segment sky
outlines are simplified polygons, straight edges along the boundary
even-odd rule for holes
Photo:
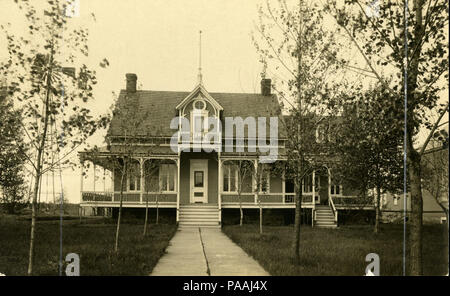
[[[107,113],[114,99],[112,92],[116,93],[125,88],[125,73],[135,73],[138,77],[138,88],[148,90],[190,91],[196,86],[199,60],[199,31],[202,30],[202,63],[203,83],[209,92],[243,92],[250,93],[259,92],[260,73],[262,69],[251,36],[257,21],[258,6],[262,1],[250,0],[108,0],[78,0],[78,14],[72,18],[73,25],[81,25],[89,29],[89,56],[85,63],[96,66],[105,57],[111,65],[106,69],[100,69],[97,76],[98,83],[95,89],[95,108],[98,113]],[[62,182],[65,193],[70,202],[80,202],[80,171],[68,169],[62,173]],[[25,23],[23,17],[12,0],[0,0],[0,10],[1,22],[10,22],[18,30],[24,29]],[[42,192],[51,191],[52,176],[44,176]],[[105,131],[97,134],[88,141],[93,144],[102,145]],[[88,190],[93,188],[92,177],[85,181],[84,189]],[[4,47],[0,45],[0,57],[5,56]],[[349,55],[357,60],[357,53],[352,51]],[[60,181],[55,180],[57,189]],[[99,182],[97,188],[104,185]],[[37,3],[42,0],[32,0]],[[46,200],[44,195],[40,200]]]
[[[74,17],[71,21],[89,28],[89,55],[88,64],[97,65],[100,60],[106,57],[111,65],[106,69],[100,69],[97,76],[98,82],[95,92],[96,108],[99,112],[107,112],[113,101],[112,91],[116,93],[125,88],[125,73],[135,73],[138,77],[138,89],[154,90],[191,91],[196,86],[199,60],[199,31],[202,30],[202,63],[203,83],[209,92],[259,92],[259,86],[261,67],[250,37],[257,17],[257,6],[260,1],[248,0],[189,0],[125,0],[79,0],[79,15]],[[79,170],[65,170],[62,175],[66,196],[72,202],[78,202],[80,197],[80,179]],[[0,0],[0,14],[3,22],[9,22],[19,30],[24,27],[23,17],[12,0]],[[43,185],[41,201],[45,200],[45,193],[49,182],[48,190],[51,196],[52,175],[43,177]],[[90,143],[101,144],[104,132],[90,139]],[[92,187],[91,177],[83,189]],[[0,45],[0,57],[5,54]],[[56,179],[56,188],[61,187]],[[101,182],[97,187],[103,187]]]

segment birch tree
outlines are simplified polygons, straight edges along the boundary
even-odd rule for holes
[[[80,62],[78,72],[73,67],[81,58],[87,56],[89,50],[87,44],[89,34],[86,29],[73,26],[69,29],[69,21],[65,15],[66,1],[49,0],[43,1],[43,5],[38,8],[32,5],[37,2],[23,1],[15,1],[23,12],[27,25],[25,31],[18,31],[11,28],[11,24],[4,24],[0,26],[6,38],[6,46],[8,55],[6,64],[0,67],[0,74],[8,79],[8,96],[12,98],[16,107],[22,109],[23,117],[21,125],[29,152],[22,152],[32,170],[34,177],[34,184],[32,192],[32,212],[29,255],[28,274],[33,274],[34,251],[36,240],[36,226],[37,204],[42,175],[48,170],[60,164],[73,151],[98,129],[106,126],[108,118],[104,116],[95,117],[90,113],[89,104],[93,99],[93,87],[96,82],[96,72]],[[50,126],[58,126],[59,143],[51,148],[65,153],[45,168],[43,159],[49,148],[46,143],[48,139]]]
[[[285,131],[287,163],[289,163],[291,175],[295,185],[295,220],[292,250],[294,261],[299,262],[300,254],[300,221],[302,196],[301,181],[311,173],[319,159],[314,156],[318,148],[314,136],[314,132],[322,119],[330,114],[328,101],[334,100],[333,95],[338,93],[341,81],[329,78],[333,77],[342,67],[342,61],[338,55],[338,44],[332,31],[328,30],[323,21],[323,10],[313,1],[300,1],[291,7],[284,0],[279,0],[273,7],[268,1],[259,7],[259,18],[253,38],[256,49],[259,54],[263,69],[261,74],[263,78],[267,75],[274,77],[274,90],[286,112],[290,113],[288,117],[281,117]]]
[[[338,1],[327,1],[326,8],[339,27],[341,34],[351,41],[364,61],[367,71],[381,84],[390,91],[391,96],[404,103],[404,118],[391,123],[404,129],[404,149],[406,157],[406,170],[410,188],[403,188],[410,191],[411,201],[411,214],[408,221],[409,225],[408,242],[409,251],[408,264],[408,275],[423,275],[422,254],[422,236],[423,212],[421,159],[434,133],[448,110],[448,33],[448,2],[443,0],[415,0],[406,2],[386,1],[367,2],[359,0]],[[418,132],[424,132],[423,141],[417,142]]]

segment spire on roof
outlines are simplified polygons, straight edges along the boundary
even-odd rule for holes
[[[201,64],[201,36],[202,32],[200,29],[199,34],[199,60],[198,77],[198,84],[202,84],[202,76],[201,69],[202,71]]]

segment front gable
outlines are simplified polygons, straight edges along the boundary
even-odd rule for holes
[[[178,110],[180,115],[184,117],[191,111],[189,110],[199,109],[208,110],[210,114],[214,114],[216,118],[219,117],[220,111],[223,111],[223,108],[206,90],[201,83],[197,87],[176,106],[176,110]]]

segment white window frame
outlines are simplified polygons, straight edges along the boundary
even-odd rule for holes
[[[328,132],[326,129],[326,128],[325,124],[321,123],[323,124],[319,124],[316,128],[315,135],[316,139],[316,143],[323,144],[321,143],[325,143],[328,138]]]
[[[159,168],[159,178],[158,176],[159,184],[159,191],[163,193],[173,193],[177,192],[176,168],[176,164],[161,164]],[[170,175],[171,167],[174,171],[173,178],[174,189],[170,191]],[[163,182],[163,177],[167,178],[166,179],[166,188],[162,188]],[[167,174],[163,175],[163,167],[167,167]]]
[[[331,184],[330,193],[333,196],[343,196],[343,186],[340,184]],[[336,188],[339,188],[339,194],[336,193]],[[332,188],[333,190],[334,188],[334,194],[333,192]]]
[[[304,180],[302,180],[301,189],[302,187],[302,193],[308,194],[309,193],[313,194],[312,193],[312,188],[311,186],[311,191],[305,191],[305,187],[306,188]],[[316,175],[315,178],[315,182],[317,182],[317,187],[316,185],[315,191],[317,194],[317,191],[320,186],[320,179],[318,175]],[[312,184],[313,181],[312,174],[308,176],[310,178],[311,182],[312,186],[314,186],[314,184]]]
[[[141,179],[140,175],[133,176],[133,179],[135,180],[131,180],[132,176],[131,177],[129,173],[128,175],[127,180],[127,192],[139,192],[141,191],[141,187],[142,185],[140,181],[141,181]],[[130,185],[131,185],[133,181],[135,189],[133,190],[130,189]],[[139,185],[139,190],[138,187],[138,183]]]
[[[222,186],[222,192],[233,193],[237,193],[238,185],[238,174],[236,166],[232,164],[224,164],[223,167]],[[234,170],[235,174],[234,183],[235,181],[235,187],[234,185],[235,190],[233,191],[231,191],[231,182],[232,178],[230,177],[227,178],[227,180],[228,190],[225,190],[225,171],[228,171],[228,176],[231,176],[231,170]]]
[[[263,194],[266,193],[270,193],[270,170],[266,170],[268,171],[261,173],[263,174],[259,174],[259,193]],[[262,190],[262,180],[264,173],[266,174],[267,182],[267,190],[265,191]]]
[[[202,141],[205,135],[206,134],[207,134],[209,130],[208,117],[209,113],[207,109],[206,110],[207,102],[201,99],[197,99],[193,101],[192,106],[192,110],[190,113],[190,126],[191,136],[192,140],[198,140]],[[202,123],[203,125],[201,133],[201,138],[199,139],[196,138],[197,135],[195,129],[195,122],[197,117],[201,117]],[[194,105],[198,102],[202,102],[203,104],[203,108],[201,109],[196,109]]]

